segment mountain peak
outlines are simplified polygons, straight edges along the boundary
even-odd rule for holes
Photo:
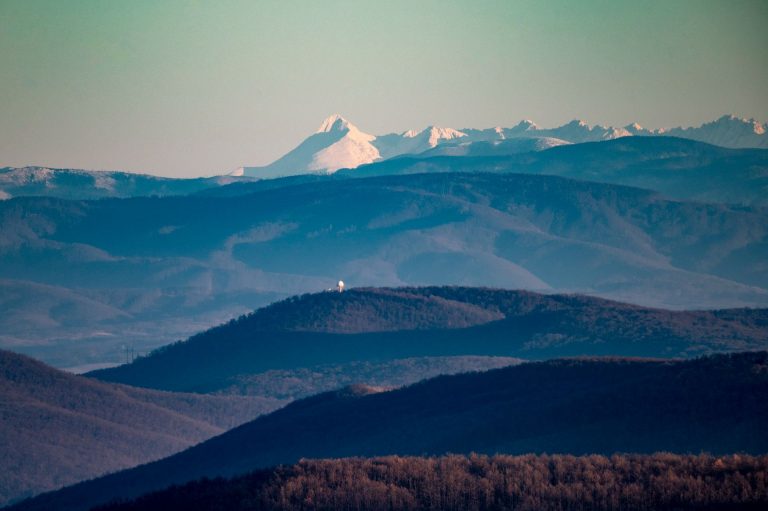
[[[426,140],[429,147],[434,147],[443,140],[451,140],[467,136],[465,133],[452,128],[447,128],[431,125],[420,131],[413,130],[413,129],[403,132],[401,136],[404,138],[412,139],[418,137],[422,137]]]
[[[429,135],[428,143],[432,147],[436,146],[441,140],[450,140],[467,136],[466,134],[452,128],[446,128],[435,126],[431,126],[427,128]]]
[[[356,128],[355,126],[339,114],[333,114],[325,119],[318,129],[316,133],[323,133],[336,132],[349,131]]]

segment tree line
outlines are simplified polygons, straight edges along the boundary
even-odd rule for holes
[[[708,455],[681,455],[659,453],[651,455],[574,456],[570,455],[472,455],[466,456],[353,458],[329,460],[303,460],[294,465],[259,471],[232,479],[206,479],[143,496],[136,500],[99,507],[98,511],[143,511],[183,509],[188,511],[323,510],[473,510],[566,511],[755,510],[768,508],[768,456],[731,455],[719,457]]]

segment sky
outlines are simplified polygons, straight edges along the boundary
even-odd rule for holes
[[[768,122],[768,1],[684,1],[369,1],[135,0],[0,0],[0,166],[42,165],[51,167],[121,170],[179,177],[223,174],[243,165],[266,165],[294,147],[332,113],[340,113],[368,133],[381,134],[435,125],[459,128],[509,126],[528,118],[547,128],[578,118],[593,124],[623,126],[634,121],[651,128],[698,125],[727,113]]]

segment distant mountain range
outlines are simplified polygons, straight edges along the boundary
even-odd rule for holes
[[[729,148],[768,148],[767,126],[752,119],[747,120],[727,115],[696,128],[646,129],[635,123],[622,128],[589,125],[582,121],[575,120],[557,128],[544,129],[527,120],[511,128],[467,129],[460,130],[432,126],[420,131],[412,130],[379,136],[366,133],[340,115],[336,114],[324,120],[317,132],[306,139],[294,149],[271,164],[261,167],[240,167],[232,175],[270,178],[307,173],[331,173],[343,168],[351,168],[400,155],[424,153],[445,144],[464,145],[480,142],[486,145],[514,139],[531,139],[522,144],[503,144],[507,153],[534,151],[564,144],[601,141],[632,136],[661,136],[687,138]]]
[[[163,196],[187,194],[240,181],[249,181],[249,179],[229,176],[220,176],[205,178],[178,179],[115,171],[94,171],[75,169],[56,169],[34,166],[16,168],[10,167],[0,168],[0,201],[19,196],[43,196],[78,199],[118,198],[140,196]]]
[[[739,309],[715,311],[678,312],[640,307],[584,296],[543,295],[529,292],[456,287],[389,289],[354,289],[343,293],[327,292],[288,299],[161,349],[130,364],[88,373],[98,379],[143,387],[177,391],[212,392],[238,391],[238,382],[249,381],[254,394],[280,398],[285,395],[267,393],[267,389],[280,389],[283,384],[268,381],[266,375],[319,381],[325,367],[340,375],[355,372],[355,363],[375,364],[382,374],[393,361],[415,357],[495,356],[540,359],[567,356],[615,355],[653,357],[686,357],[720,351],[768,349],[768,309]],[[374,373],[360,375],[354,382],[389,384]],[[473,367],[465,362],[466,369],[493,367],[481,360]],[[337,384],[312,390],[327,390],[341,386]],[[501,362],[507,365],[515,362],[507,358]]]
[[[527,364],[480,373],[440,377],[394,391],[358,386],[301,400],[169,458],[44,495],[10,508],[15,511],[50,510],[77,511],[118,499],[129,498],[203,477],[234,476],[260,468],[294,463],[301,458],[331,458],[396,454],[437,455],[447,453],[558,453],[583,454],[624,452],[645,453],[664,451],[680,453],[764,453],[768,448],[768,370],[768,354],[762,352],[719,356],[688,361],[659,361],[616,359],[559,360]]]
[[[713,308],[768,305],[768,216],[763,208],[672,201],[646,190],[548,176],[452,172],[353,179],[311,176],[237,184],[190,196],[77,201],[46,198],[20,198],[0,202],[0,343],[63,367],[125,359],[121,346],[129,345],[142,352],[190,335],[285,296],[332,287],[341,278],[353,286],[389,286],[446,284],[589,293],[639,304],[677,308]]]
[[[0,350],[0,506],[15,500],[160,458],[179,451],[281,406],[285,401],[268,398],[167,393],[106,383],[58,371],[28,357]]]
[[[303,182],[316,182],[333,178],[355,178],[376,176],[444,172],[478,172],[548,174],[593,181],[627,185],[659,191],[670,198],[749,205],[768,205],[768,149],[730,149],[681,138],[656,136],[652,137],[623,137],[602,142],[571,144],[553,138],[510,138],[502,140],[463,142],[461,138],[444,141],[433,148],[414,155],[402,155],[329,174],[300,174],[290,178],[262,180],[252,177],[219,176],[214,178],[174,179],[114,172],[38,168],[0,169],[0,193],[5,199],[21,196],[42,196],[75,199],[122,198],[144,196],[167,196],[193,194],[213,196],[231,196],[259,190],[274,189]]]

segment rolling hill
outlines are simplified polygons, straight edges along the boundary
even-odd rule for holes
[[[575,359],[526,364],[487,372],[440,377],[388,393],[360,386],[301,400],[169,458],[41,496],[11,508],[15,510],[82,510],[114,499],[131,498],[154,490],[204,477],[231,476],[279,464],[291,464],[302,458],[459,453],[560,453],[583,454],[625,452],[728,453],[732,452],[765,453],[768,447],[768,352],[715,356],[687,361],[611,359]]]
[[[180,391],[207,392],[223,391],[248,378],[266,383],[265,373],[274,376],[286,371],[288,376],[311,381],[318,373],[354,371],[354,363],[385,363],[415,357],[495,356],[541,359],[566,356],[605,355],[656,357],[688,357],[710,352],[768,349],[768,309],[744,309],[688,312],[646,308],[584,296],[546,295],[520,291],[449,287],[393,289],[353,289],[344,293],[328,292],[291,298],[274,304],[180,342],[162,348],[127,365],[95,371],[88,374],[99,379],[143,387]],[[389,384],[362,377],[355,382]],[[335,368],[332,372],[319,366]]]
[[[228,196],[194,196],[73,201],[50,198],[20,198],[0,202],[0,297],[14,291],[0,319],[1,343],[63,367],[124,359],[122,346],[131,345],[143,353],[289,295],[330,288],[341,278],[353,286],[464,285],[587,293],[645,305],[678,308],[711,308],[768,305],[768,216],[765,209],[673,201],[645,190],[544,175],[442,173],[357,179],[332,179],[264,186],[253,192]],[[51,357],[51,346],[70,343],[69,359]],[[25,331],[19,331],[19,317],[36,317]],[[58,291],[39,301],[41,286]],[[68,323],[68,307],[84,321]],[[86,302],[99,314],[79,314]]]
[[[62,372],[22,355],[0,350],[0,499],[0,505],[28,496],[164,457],[211,437],[282,405],[284,401],[259,397],[209,396],[161,392],[106,383]]]

